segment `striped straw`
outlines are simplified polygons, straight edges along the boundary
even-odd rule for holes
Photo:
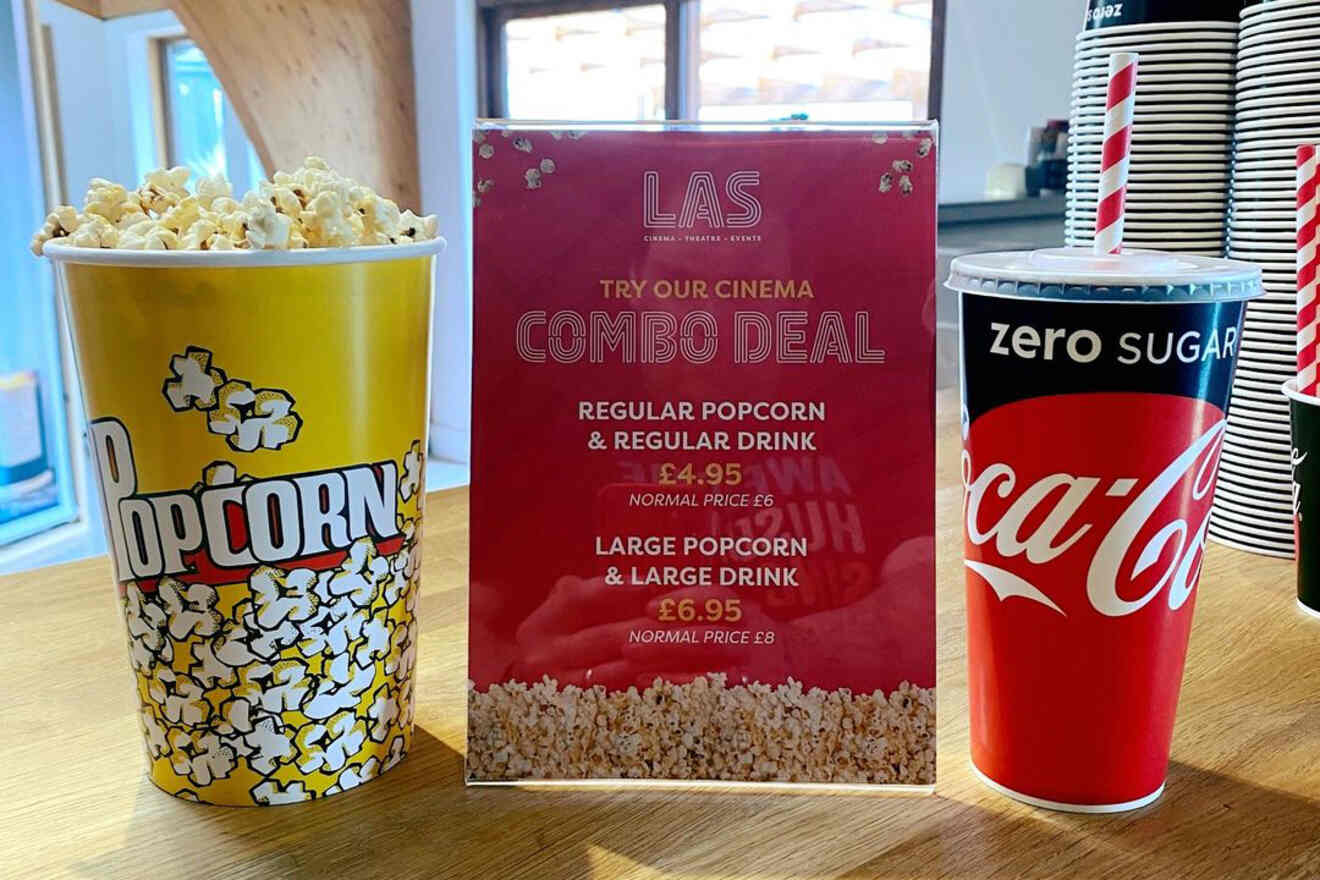
[[[1320,267],[1320,257],[1317,253],[1317,240],[1320,235],[1320,218],[1317,211],[1320,206],[1320,164],[1317,157],[1317,146],[1307,144],[1297,148],[1297,320],[1298,324],[1297,349],[1298,389],[1302,394],[1316,395],[1320,379],[1317,374],[1318,347],[1317,342],[1317,276]]]
[[[1137,53],[1114,53],[1109,56],[1109,73],[1106,111],[1094,248],[1095,254],[1116,254],[1122,252],[1126,190],[1128,179],[1138,60]]]

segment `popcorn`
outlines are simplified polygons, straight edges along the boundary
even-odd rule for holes
[[[417,492],[423,478],[423,471],[425,460],[421,453],[419,441],[414,441],[403,457],[403,470],[399,483],[399,497],[406,502]]]
[[[200,206],[206,209],[220,210],[215,204],[218,199],[226,199],[232,201],[232,187],[228,180],[219,172],[199,179],[196,185],[196,197]]]
[[[481,145],[478,150],[478,155],[483,159],[489,159],[493,157],[495,153],[493,145],[487,143]]]
[[[529,153],[533,151],[533,146],[530,140],[526,138],[520,137],[513,140],[513,148],[522,152]]]
[[[878,187],[879,192],[883,193],[887,193],[891,191],[894,184],[893,179],[891,174],[886,173],[881,176]]]
[[[388,756],[381,770],[382,773],[391,768],[401,761],[404,756],[406,744],[402,736],[396,736],[390,743],[388,750]]]
[[[134,250],[258,250],[403,244],[434,239],[438,232],[434,215],[420,217],[334,170],[322,159],[312,156],[293,172],[278,172],[236,201],[230,184],[220,173],[198,179],[193,194],[187,190],[188,169],[181,167],[152,171],[136,191],[98,177],[90,181],[81,214],[69,205],[56,208],[32,239],[31,250],[40,257],[46,243],[59,238],[74,246]]]
[[[147,671],[158,655],[166,662],[172,660],[171,643],[165,639],[168,621],[165,611],[158,605],[148,600],[136,584],[130,584],[125,587],[124,610],[126,623],[130,638],[135,667]],[[139,662],[139,655],[144,659]]]
[[[301,727],[294,741],[299,755],[297,763],[298,769],[305,774],[316,771],[336,773],[346,766],[349,758],[361,749],[367,738],[366,724],[349,712],[343,712],[326,721],[325,725],[314,723]]]
[[[231,801],[236,781],[256,803],[291,803],[354,788],[397,764],[405,755],[413,718],[413,685],[418,633],[415,618],[421,517],[398,513],[403,540],[395,552],[385,556],[368,537],[344,551],[342,560],[319,568],[256,566],[244,580],[218,586],[166,576],[146,588],[130,581],[120,594],[141,704],[138,717],[154,778],[169,789],[199,801]],[[212,365],[209,350],[192,348],[174,358],[163,389],[173,408],[219,407],[223,373]],[[215,461],[206,466],[194,491],[251,480],[229,461]],[[420,456],[420,442],[409,449]]]
[[[195,223],[202,218],[202,209],[198,200],[192,196],[187,196],[164,213],[158,221],[158,226],[163,227],[173,232],[177,235],[185,232]]]
[[[901,174],[905,174],[911,172],[913,168],[913,163],[909,160],[895,160],[891,163],[894,171]]]
[[[89,186],[84,199],[84,214],[100,216],[112,224],[117,224],[125,213],[132,210],[136,213],[141,213],[140,201],[130,202],[128,193],[125,187],[100,178],[94,178],[89,181]]]
[[[201,725],[209,719],[212,709],[205,697],[203,687],[189,676],[180,674],[167,667],[159,667],[155,671],[147,686],[150,697],[161,709],[162,717],[169,722],[192,726]]]
[[[296,752],[291,732],[272,717],[265,717],[255,725],[254,730],[243,738],[243,742],[250,750],[247,759],[248,763],[255,771],[264,775],[272,774],[280,767],[291,763],[295,760]]]
[[[557,169],[556,163],[550,158],[544,158],[540,161],[539,168],[542,174],[553,174]]]
[[[185,185],[190,173],[187,168],[181,166],[170,169],[158,169],[147,174],[143,184],[136,192],[140,204],[147,212],[162,215],[189,195]]]
[[[312,799],[313,794],[308,792],[301,781],[295,780],[282,786],[276,780],[265,779],[250,791],[255,802],[264,805],[281,805],[297,803]]]
[[[219,229],[215,221],[208,219],[198,219],[189,227],[184,235],[180,240],[181,248],[188,250],[210,250],[211,241],[219,234]]]
[[[236,756],[232,747],[223,744],[218,736],[209,733],[178,730],[171,735],[170,744],[173,753],[171,759],[175,772],[200,786],[209,785],[213,780],[227,778],[237,766]]]
[[[484,780],[512,780],[534,778],[673,778],[750,781],[930,784],[934,781],[935,691],[903,683],[891,693],[855,694],[848,690],[805,689],[795,680],[776,686],[757,683],[728,686],[725,674],[710,674],[680,685],[657,678],[650,688],[610,692],[603,687],[563,687],[548,677],[532,684],[515,681],[493,685],[483,694],[469,682],[468,778]]]
[[[155,228],[155,222],[147,219],[138,221],[126,227],[121,231],[117,245],[119,249],[136,250],[145,250],[147,238]]]
[[[251,249],[288,249],[293,221],[289,216],[278,212],[275,206],[255,193],[248,193],[241,206],[245,216],[246,241]]]
[[[249,383],[239,379],[228,379],[223,370],[212,366],[210,350],[190,345],[183,355],[173,355],[169,367],[171,374],[162,384],[162,392],[174,411],[195,409],[206,414],[207,430],[225,437],[235,451],[250,452],[260,449],[277,449],[296,440],[303,421],[294,409],[294,399],[287,392],[277,389],[254,389]]]
[[[362,236],[365,226],[360,217],[346,210],[344,200],[335,192],[327,190],[318,194],[300,215],[308,240],[313,246],[330,247],[350,246],[358,241]]]
[[[532,190],[541,188],[542,184],[542,172],[537,168],[530,168],[526,170],[524,175],[527,189]]]
[[[355,195],[354,202],[356,209],[363,218],[364,232],[375,237],[375,243],[388,244],[398,235],[402,216],[397,204],[391,200],[379,197],[368,190]]]
[[[147,234],[144,244],[144,250],[180,250],[180,243],[178,237],[172,230],[160,228],[154,228]]]
[[[159,583],[157,592],[163,602],[168,620],[169,635],[176,640],[182,640],[194,633],[203,636],[211,635],[219,630],[223,618],[214,608],[218,598],[216,590],[208,584],[198,583],[186,586],[172,577],[163,577]]]
[[[169,754],[172,748],[169,742],[166,728],[158,722],[150,710],[143,708],[139,713],[139,720],[144,736],[144,740],[149,757],[153,759],[162,757]]]
[[[260,449],[278,449],[295,439],[301,426],[301,419],[293,410],[294,399],[285,392],[275,389],[253,389],[251,385],[240,380],[229,380],[218,390],[216,407],[208,413],[208,430],[226,437],[230,446],[237,451],[250,452]]]
[[[79,225],[69,236],[69,244],[79,247],[98,248],[113,248],[118,240],[118,231],[110,221],[97,214],[79,215]]]
[[[918,141],[917,150],[917,155],[922,158],[928,157],[934,145],[934,139],[930,137],[923,137]]]
[[[278,212],[289,217],[294,217],[300,214],[304,206],[302,202],[289,183],[274,184],[264,181],[259,184],[259,190],[262,196],[267,199]]]
[[[899,190],[902,196],[906,196],[911,195],[914,189],[913,183],[908,175],[905,174],[900,176],[899,181]]]
[[[383,743],[387,737],[393,725],[399,716],[398,702],[394,690],[387,685],[383,685],[373,694],[373,701],[368,710],[368,716],[370,720],[369,731],[370,738],[374,741]]]
[[[300,569],[285,573],[269,566],[261,566],[249,577],[249,585],[253,592],[253,609],[257,625],[264,630],[275,628],[285,621],[304,621],[313,614],[319,603],[317,596],[312,590],[316,582],[316,574],[308,569]]]
[[[409,241],[421,241],[434,239],[437,234],[437,221],[434,215],[420,217],[409,210],[402,213],[400,221],[399,234],[396,243],[405,243]]]
[[[362,764],[354,764],[350,765],[340,773],[335,785],[325,791],[327,795],[341,792],[355,787],[379,775],[382,771],[379,762],[374,755]]]
[[[274,665],[256,664],[247,666],[240,670],[239,683],[234,689],[234,695],[245,698],[266,712],[277,713],[286,710],[299,710],[309,695],[313,681],[308,677],[307,666],[298,659],[277,661]]]
[[[347,655],[337,655],[328,670],[329,674],[318,682],[317,691],[299,709],[306,717],[315,720],[323,720],[356,707],[362,696],[368,692],[375,680],[375,666],[357,667],[349,661]]]

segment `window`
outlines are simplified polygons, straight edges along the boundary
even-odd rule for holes
[[[504,29],[507,63],[508,115],[524,119],[563,118],[580,111],[582,94],[591,94],[591,118],[605,120],[664,119],[665,113],[665,8],[660,3],[622,9],[520,18],[509,21]]]
[[[44,216],[44,180],[34,122],[37,111],[31,95],[26,43],[17,39],[25,30],[21,5],[0,7],[0,122],[8,134],[0,144],[0,185],[10,197],[9,207],[0,218],[0,269],[6,282],[0,286],[0,310],[4,314],[0,345],[0,570],[21,541],[73,521],[78,515],[75,480],[69,446],[70,421],[65,402],[65,368],[62,361],[59,324],[50,269],[27,253],[27,243]]]
[[[766,121],[797,118],[822,121],[911,120],[937,117],[944,0],[692,0],[528,3],[521,0],[478,0],[483,8],[484,91],[481,111],[486,115],[529,119]]]
[[[167,164],[188,166],[194,179],[219,172],[229,178],[236,193],[241,194],[253,188],[264,176],[262,166],[230,102],[205,56],[192,40],[180,37],[160,41],[162,104]]]
[[[241,194],[264,177],[262,166],[204,54],[185,36],[179,20],[168,11],[124,16],[103,22],[59,3],[0,3],[0,122],[11,135],[0,142],[0,187],[13,196],[13,210],[0,214],[0,269],[8,283],[0,286],[0,312],[5,315],[0,341],[0,572],[26,569],[95,554],[104,550],[101,514],[85,439],[80,394],[57,308],[52,267],[28,253],[27,244],[49,207],[60,202],[80,203],[87,180],[94,175],[129,182],[162,165],[185,164],[195,176],[223,171]],[[31,40],[23,14],[36,9],[44,39]]]

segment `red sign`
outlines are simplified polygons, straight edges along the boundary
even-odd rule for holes
[[[471,566],[469,773],[471,779],[626,777],[930,784],[934,774],[933,347],[936,159],[929,129],[561,131],[479,128],[474,143],[476,258]]]

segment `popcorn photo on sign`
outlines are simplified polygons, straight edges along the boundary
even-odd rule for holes
[[[936,152],[934,126],[628,127],[550,131],[537,124],[491,123],[474,131],[475,302],[473,471],[471,493],[467,780],[472,784],[575,780],[730,782],[929,788],[935,779],[933,326]],[[520,388],[519,406],[508,406],[507,388]]]

